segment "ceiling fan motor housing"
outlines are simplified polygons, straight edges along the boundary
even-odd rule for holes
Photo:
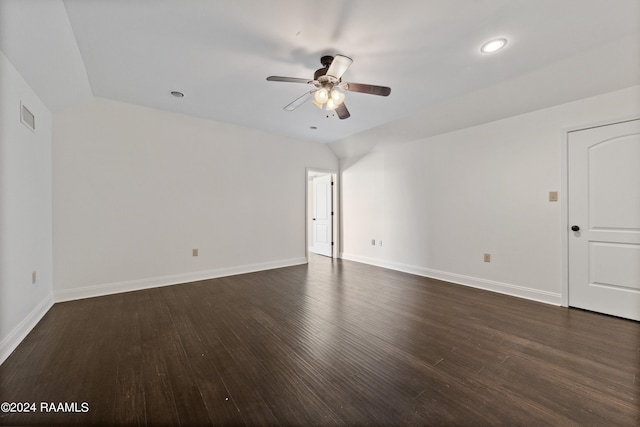
[[[324,67],[315,71],[314,76],[314,80],[318,81],[323,84],[328,82],[331,83],[336,83],[338,79],[333,79],[334,81],[329,81],[331,80],[328,75],[326,78],[321,79],[321,77],[325,76],[334,58],[333,56],[323,56],[320,61]]]
[[[328,67],[324,67],[315,71],[314,76],[314,80],[319,80],[320,78],[321,77],[325,75],[328,69]]]

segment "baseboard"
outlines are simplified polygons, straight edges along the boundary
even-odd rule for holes
[[[29,333],[37,324],[54,304],[53,294],[49,294],[46,298],[37,305],[0,343],[0,364],[2,364],[26,337]]]
[[[260,271],[299,265],[307,263],[307,257],[296,258],[245,265],[189,273],[159,277],[90,286],[79,288],[59,290],[54,292],[54,296],[55,302],[61,302],[107,295],[173,285],[217,278]]]
[[[346,253],[342,253],[340,258],[399,271],[449,282],[495,292],[517,297],[560,306],[562,302],[561,294],[505,283],[447,272],[420,267],[379,259],[350,254]]]

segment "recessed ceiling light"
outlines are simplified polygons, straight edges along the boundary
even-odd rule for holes
[[[482,53],[490,53],[495,52],[505,47],[508,41],[504,38],[498,38],[500,39],[495,39],[487,42],[482,45],[480,49]]]
[[[310,126],[309,128],[312,130],[316,130],[319,128],[316,126]]]
[[[172,91],[169,93],[175,97],[180,98],[184,97],[184,93],[183,93],[179,91]]]

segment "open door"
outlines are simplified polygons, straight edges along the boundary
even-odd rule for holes
[[[309,251],[318,254],[330,257],[333,257],[334,240],[334,182],[333,175],[329,173],[319,174],[309,173],[309,211],[311,215],[308,240],[309,242]]]

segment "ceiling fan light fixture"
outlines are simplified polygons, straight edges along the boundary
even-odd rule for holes
[[[343,102],[345,98],[345,94],[336,87],[334,87],[331,91],[330,95],[330,99],[336,106],[336,107],[343,103]]]
[[[339,105],[339,104],[335,102],[331,97],[327,102],[326,105],[325,109],[328,111],[335,110]]]
[[[318,102],[319,101],[316,101],[315,97],[311,99],[312,104],[319,108],[319,109],[323,109],[323,104]]]
[[[267,77],[267,81],[302,83],[311,85],[315,87],[284,107],[284,111],[292,111],[308,101],[312,103],[321,110],[335,110],[335,114],[327,114],[326,117],[335,116],[342,120],[349,118],[350,114],[344,102],[345,98],[345,91],[356,92],[380,96],[388,96],[392,89],[388,87],[366,84],[342,82],[342,76],[354,60],[343,55],[334,56],[322,56],[321,62],[324,67],[315,71],[313,80],[294,77],[272,76]]]
[[[317,90],[314,95],[314,100],[320,104],[322,104],[326,103],[329,98],[329,93],[326,88],[325,89],[324,87]]]
[[[497,38],[499,39],[494,39],[487,42],[482,45],[480,49],[482,53],[492,53],[497,51],[505,47],[507,43],[507,39],[503,38]]]

